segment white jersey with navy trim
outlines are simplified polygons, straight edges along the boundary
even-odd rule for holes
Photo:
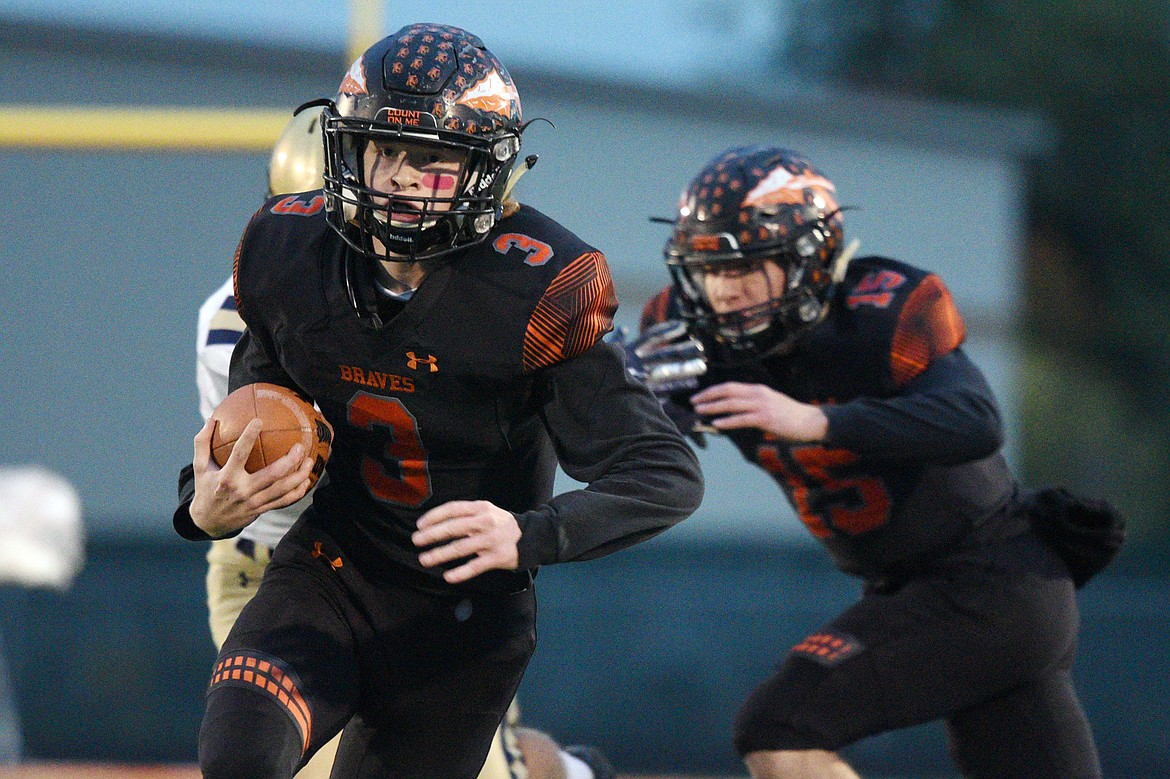
[[[205,421],[228,393],[228,377],[230,361],[235,345],[245,330],[245,324],[237,313],[232,279],[228,278],[226,282],[206,299],[198,311],[196,376],[201,413]],[[239,537],[250,540],[256,544],[272,548],[276,545],[311,501],[311,493],[291,506],[263,514],[241,531]]]

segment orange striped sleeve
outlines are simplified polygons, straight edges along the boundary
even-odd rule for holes
[[[529,321],[523,344],[523,369],[530,372],[553,365],[587,351],[611,328],[617,305],[616,293],[604,255],[599,252],[588,252],[570,263],[554,278],[537,305]]]
[[[930,274],[910,294],[900,313],[891,348],[891,367],[894,381],[900,388],[926,370],[932,360],[957,348],[966,337],[965,325],[949,291],[937,275]]]

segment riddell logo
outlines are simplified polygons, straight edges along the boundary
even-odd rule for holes
[[[413,351],[409,351],[406,355],[408,359],[408,368],[415,370],[419,370],[419,365],[428,365],[430,372],[438,372],[437,358],[429,354],[424,358],[417,357]]]

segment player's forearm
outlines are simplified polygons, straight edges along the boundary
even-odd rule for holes
[[[172,516],[172,523],[175,530],[181,537],[187,540],[200,541],[212,540],[212,536],[196,525],[190,513],[190,507],[195,491],[195,479],[192,465],[187,465],[180,472],[178,491],[179,504]]]
[[[702,475],[695,454],[651,393],[626,375],[619,351],[600,343],[592,351],[548,372],[541,391],[546,392],[545,422],[562,468],[572,478],[589,486],[554,497],[549,504],[517,516],[523,533],[519,546],[522,567],[596,557],[624,548],[657,534],[686,518],[700,503],[703,491]]]
[[[623,549],[660,533],[685,519],[699,506],[703,493],[703,479],[695,453],[651,396],[647,405],[635,417],[643,416],[640,430],[623,429],[618,416],[610,415],[614,428],[607,434],[599,431],[593,442],[601,447],[585,446],[573,452],[560,448],[562,468],[573,478],[589,486],[555,496],[548,505],[517,517],[524,532],[520,545],[521,560],[541,564],[590,559]]]
[[[960,352],[944,357],[908,386],[905,394],[886,399],[863,398],[839,405],[823,407],[829,422],[825,445],[848,449],[864,456],[950,465],[980,459],[997,451],[1003,444],[1002,421],[993,395],[977,368]]]
[[[591,559],[615,552],[655,536],[685,519],[700,505],[703,492],[702,474],[692,452],[679,435],[641,452],[637,461],[617,465],[604,477],[589,484],[586,488],[562,493],[541,508],[518,515],[517,520],[523,532],[518,547],[521,568],[531,568],[546,564]]]

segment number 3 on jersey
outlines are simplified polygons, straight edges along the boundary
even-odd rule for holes
[[[359,391],[348,403],[348,421],[354,427],[369,431],[389,431],[391,440],[377,457],[367,454],[362,461],[362,472],[368,491],[377,500],[410,507],[418,507],[432,495],[426,450],[423,448],[415,419],[400,400]]]
[[[502,254],[506,254],[512,249],[517,249],[526,255],[524,261],[527,265],[536,266],[543,265],[554,256],[554,251],[550,245],[526,235],[518,233],[508,233],[500,235],[494,242],[493,246],[496,251]]]

